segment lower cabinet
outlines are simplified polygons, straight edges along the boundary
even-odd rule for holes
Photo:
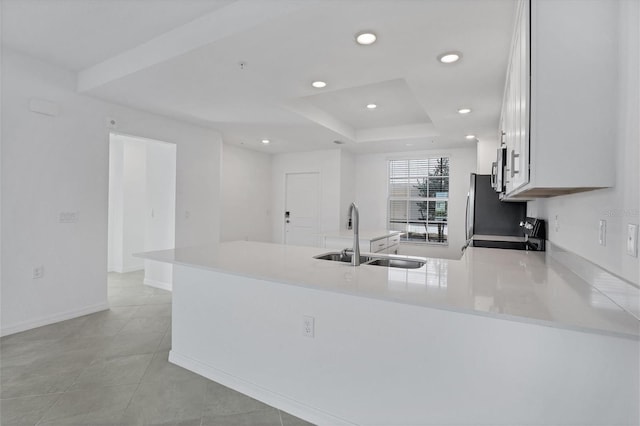
[[[398,254],[400,239],[400,234],[393,234],[374,238],[359,238],[361,252],[366,252],[390,254]],[[337,249],[352,248],[353,244],[353,237],[343,236],[325,236],[324,241],[324,248]]]
[[[398,252],[400,244],[400,234],[395,235],[387,237],[388,243],[386,250],[386,253],[393,254],[398,254]]]

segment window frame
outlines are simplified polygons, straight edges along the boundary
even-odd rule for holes
[[[407,157],[403,157],[387,158],[387,174],[386,178],[387,194],[387,215],[386,219],[387,227],[391,230],[391,207],[392,201],[403,201],[409,206],[411,202],[446,202],[447,208],[446,220],[442,221],[431,221],[427,218],[425,222],[415,222],[421,224],[426,222],[427,228],[431,224],[445,223],[446,227],[445,235],[446,241],[429,241],[429,234],[427,230],[424,240],[411,240],[406,233],[401,239],[401,244],[410,244],[436,246],[449,246],[449,227],[451,191],[451,174],[452,156],[449,154],[442,154],[434,155],[430,153],[425,155],[418,155]],[[411,178],[422,179],[425,177],[412,177],[409,172],[406,177],[409,181],[407,185],[408,192],[405,197],[392,196],[391,191],[391,185],[392,179],[391,175],[392,163],[398,161],[407,163],[407,171],[411,161],[425,161],[441,159],[445,157],[448,161],[448,174],[444,176],[432,176],[438,178],[440,177],[448,179],[448,189],[446,198],[438,197],[419,197],[411,196],[411,188],[414,184],[410,182]],[[399,222],[395,221],[394,223],[404,223],[408,225],[412,223],[408,214],[405,222]]]

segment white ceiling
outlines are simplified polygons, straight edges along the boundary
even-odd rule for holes
[[[391,127],[414,124],[427,124],[431,122],[428,116],[415,97],[404,79],[398,79],[331,91],[323,91],[317,94],[305,97],[304,100],[327,113],[335,115],[343,122],[356,130],[379,127]],[[378,107],[374,109],[365,108],[369,104],[374,104]]]
[[[124,50],[134,47],[174,28],[190,21],[205,13],[209,13],[232,2],[232,0],[33,0],[2,0],[2,43],[12,48],[71,70],[79,70],[100,62]]]
[[[496,138],[516,0],[245,0],[229,1],[189,0],[2,0],[2,44],[79,72],[79,89],[90,95],[219,129],[226,142],[268,152],[298,151],[336,147],[334,139],[346,142],[340,146],[358,153],[470,146],[464,135],[472,133],[482,138]],[[366,28],[378,33],[378,41],[370,46],[359,46],[352,40],[355,33]],[[463,60],[450,66],[437,62],[437,55],[450,49],[463,52]],[[313,89],[309,83],[319,79],[329,83],[325,89]],[[463,117],[456,110],[465,105],[474,111]],[[375,111],[365,110],[369,101],[380,105]],[[264,137],[274,141],[267,147],[259,143]]]

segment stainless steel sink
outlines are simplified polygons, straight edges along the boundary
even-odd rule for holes
[[[416,269],[424,266],[426,262],[415,260],[406,259],[390,258],[379,258],[371,261],[367,263],[368,265],[381,266],[400,268],[409,269]]]
[[[425,265],[427,259],[416,257],[389,255],[360,255],[360,265],[367,265],[389,267],[409,269],[416,269]],[[334,261],[346,263],[351,263],[352,256],[351,252],[331,252],[314,256],[315,259]]]
[[[321,260],[340,261],[339,262],[351,263],[352,257],[352,253],[332,252],[319,255],[313,257]],[[373,258],[369,256],[365,256],[361,255],[360,258],[360,263],[362,264],[371,261]]]

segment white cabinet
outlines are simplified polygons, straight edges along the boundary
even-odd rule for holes
[[[519,4],[505,89],[501,119],[501,130],[507,150],[505,175],[507,199],[527,199],[560,195],[613,186],[615,179],[613,140],[616,128],[617,34],[617,2],[609,0],[576,1],[572,0],[522,0]]]
[[[369,250],[370,252],[379,253],[385,253],[388,247],[388,238],[381,238],[374,240],[370,241]],[[367,246],[361,244],[361,249],[363,249]]]
[[[399,247],[399,235],[396,242],[391,241],[395,237],[382,238],[370,241],[370,252],[377,253],[393,254],[397,254]],[[361,250],[366,246],[361,245]]]
[[[529,107],[530,99],[529,86],[530,64],[528,52],[529,40],[529,1],[522,1],[519,6],[512,46],[511,58],[508,70],[503,106],[502,123],[503,140],[507,148],[507,162],[504,174],[507,194],[517,189],[529,182]]]
[[[373,233],[369,232],[363,237],[359,238],[360,248],[361,252],[381,253],[390,254],[397,254],[400,242],[400,233],[390,232],[381,232]],[[353,235],[345,234],[336,235],[327,235],[324,239],[324,244],[325,248],[336,249],[352,248],[353,244]]]
[[[388,240],[388,244],[386,249],[386,253],[393,254],[398,254],[398,252],[400,244],[400,235],[402,234],[394,234],[396,235],[389,236],[387,240]]]

